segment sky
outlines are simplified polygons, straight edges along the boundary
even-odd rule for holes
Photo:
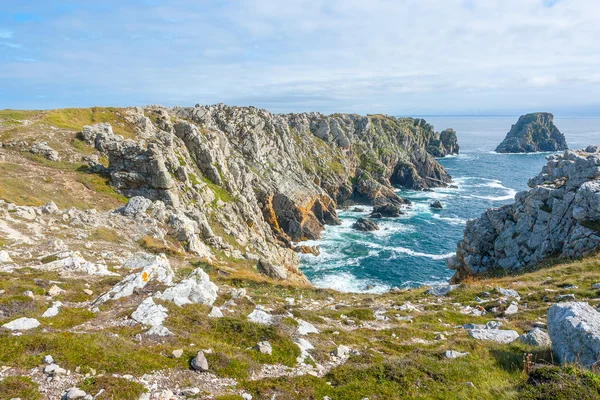
[[[80,0],[76,1],[42,0],[0,0],[0,108],[37,109],[72,107],[162,104],[166,106],[225,103],[232,105],[251,105],[277,112],[319,111],[324,113],[347,112],[401,115],[509,115],[535,111],[551,111],[558,115],[600,115],[600,2],[596,0],[164,0]]]

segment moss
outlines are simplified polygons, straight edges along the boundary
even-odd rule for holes
[[[142,384],[126,379],[104,375],[105,376],[89,377],[84,379],[79,386],[79,388],[95,397],[102,389],[103,391],[99,399],[138,399],[146,390]]]
[[[530,371],[526,383],[520,386],[519,398],[526,400],[551,400],[569,399],[588,400],[600,398],[600,377],[597,373],[572,366],[561,367],[548,365],[540,365],[535,367]]]
[[[2,395],[2,399],[8,399],[19,398],[23,400],[32,400],[43,399],[38,389],[38,385],[32,381],[29,377],[19,376],[10,376],[0,380],[0,394]]]
[[[58,255],[54,254],[52,254],[42,258],[40,261],[43,264],[47,264],[55,261],[58,259]]]
[[[214,183],[207,178],[203,177],[202,179],[201,177],[202,183],[203,182],[209,186],[209,187],[213,192],[215,194],[216,200],[220,200],[224,202],[230,202],[234,201],[234,199],[232,195],[224,188]]]
[[[43,324],[56,329],[67,329],[81,324],[94,318],[96,314],[85,308],[61,307],[58,314],[54,317],[43,319]]]
[[[373,320],[375,319],[373,311],[370,309],[366,309],[362,308],[364,309],[354,309],[344,314],[349,318],[353,318],[361,320]]]

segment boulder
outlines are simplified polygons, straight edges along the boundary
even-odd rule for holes
[[[45,205],[40,207],[40,211],[44,214],[54,214],[58,212],[59,210],[58,206],[53,202],[51,201]]]
[[[444,353],[444,358],[449,359],[454,359],[467,356],[470,353],[466,352],[461,352],[453,350],[446,350]]]
[[[22,317],[9,322],[1,326],[12,331],[15,330],[28,330],[33,329],[41,325],[38,320],[31,318]]]
[[[73,387],[69,389],[63,394],[62,400],[80,400],[84,399],[87,395],[86,392],[78,388],[74,387]]]
[[[400,204],[393,202],[386,201],[377,205],[375,205],[370,216],[374,219],[374,216],[379,214],[383,217],[398,217],[404,213]]]
[[[167,289],[161,294],[156,295],[157,298],[171,301],[180,306],[187,304],[197,304],[212,305],[218,296],[218,288],[210,279],[208,275],[203,269],[197,268],[186,278],[173,287]]]
[[[443,209],[443,206],[439,200],[435,200],[430,204],[430,208],[435,209]]]
[[[129,199],[128,203],[123,207],[117,210],[125,216],[135,216],[140,214],[144,214],[148,208],[152,205],[152,201],[144,197],[140,196],[136,196]]]
[[[257,344],[255,347],[260,353],[265,354],[271,355],[272,353],[272,348],[271,344],[267,341],[263,341],[258,343]]]
[[[550,113],[541,112],[528,114],[521,116],[515,125],[513,125],[503,141],[496,149],[495,151],[499,153],[525,153],[543,151],[556,151],[567,150],[567,144],[564,136],[553,123],[553,115]]]
[[[40,142],[33,145],[29,150],[30,153],[41,156],[51,161],[60,161],[59,153],[55,150],[50,147],[46,142]]]
[[[517,313],[519,309],[518,308],[518,303],[514,301],[510,303],[510,304],[504,312],[504,314],[505,316],[512,315]]]
[[[334,348],[333,354],[337,357],[343,358],[349,356],[351,351],[350,347],[343,345],[339,345],[335,350]]]
[[[63,304],[59,301],[55,301],[50,308],[47,309],[42,315],[43,318],[48,318],[56,316],[59,312],[59,308],[63,306]]]
[[[452,291],[457,288],[458,288],[459,285],[438,285],[428,288],[425,292],[425,294],[430,295],[436,296],[437,297],[441,297],[445,296]]]
[[[521,334],[520,339],[521,341],[529,345],[539,347],[550,347],[551,345],[550,335],[541,329],[536,327],[526,334]]]
[[[493,341],[504,344],[511,343],[519,338],[519,334],[513,330],[487,329],[473,329],[468,332],[470,336],[475,339],[487,341]]]
[[[600,353],[600,313],[595,310],[588,303],[582,302],[566,302],[552,305],[548,311],[547,316],[548,333],[552,344],[552,351],[557,360],[562,363],[576,363],[586,367],[597,365]]]
[[[276,318],[272,315],[263,309],[257,306],[247,317],[249,321],[264,325],[272,325],[276,323]]]
[[[372,231],[379,230],[379,226],[375,222],[370,219],[360,217],[354,224],[353,222],[352,228],[359,231]]]
[[[308,322],[301,319],[295,319],[298,323],[298,327],[296,333],[299,335],[307,335],[311,333],[319,334],[319,330],[312,324]]]
[[[168,310],[163,306],[155,303],[152,297],[149,297],[142,302],[132,314],[131,317],[134,320],[144,325],[153,326],[161,326],[168,315],[167,312]]]
[[[208,313],[208,317],[213,318],[221,318],[224,316],[220,308],[215,306],[213,306],[209,314]]]
[[[123,280],[118,283],[111,289],[97,298],[92,304],[94,307],[104,303],[109,300],[116,300],[120,298],[129,296],[133,294],[134,290],[142,288],[150,281],[154,281],[162,283],[166,285],[171,285],[174,275],[169,262],[165,255],[161,254],[160,256],[154,256],[153,262],[144,267],[141,271],[127,275]]]
[[[257,265],[257,269],[262,273],[266,275],[271,278],[278,280],[283,280],[287,279],[287,272],[284,266],[279,265],[269,261],[265,259],[261,259]]]
[[[6,250],[0,250],[0,265],[5,264],[11,264],[14,262]]]
[[[196,356],[192,359],[191,364],[192,369],[196,371],[205,372],[209,370],[208,362],[203,352],[199,351]]]
[[[104,276],[117,276],[118,274],[109,271],[105,264],[89,262],[83,258],[80,252],[67,250],[65,251],[61,251],[46,256],[41,260],[48,259],[53,259],[53,261],[48,262],[32,267],[37,269],[49,271],[56,271],[60,274],[84,274]]]

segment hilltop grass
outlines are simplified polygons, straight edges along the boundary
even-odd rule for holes
[[[57,127],[76,131],[80,131],[84,125],[89,125],[101,122],[106,122],[110,123],[115,133],[122,135],[127,138],[135,138],[135,127],[125,119],[124,109],[109,107],[105,108],[101,107],[93,107],[91,108],[76,108],[58,109],[45,112],[41,119],[41,122]]]
[[[85,378],[83,380],[79,386],[80,389],[95,396],[102,390],[104,390],[99,398],[106,399],[138,399],[146,390],[142,384],[126,379],[103,375]]]

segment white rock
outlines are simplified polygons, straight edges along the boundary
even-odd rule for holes
[[[208,317],[213,318],[221,318],[224,316],[220,308],[215,306],[213,306],[209,314],[208,313]]]
[[[454,359],[467,356],[470,353],[466,352],[460,352],[453,350],[448,350],[444,352],[444,357],[447,359]]]
[[[54,360],[52,356],[51,355],[47,355],[43,357],[43,363],[48,365],[54,363]]]
[[[272,353],[272,348],[271,344],[267,341],[263,341],[258,343],[257,344],[255,347],[260,353],[265,354],[271,355]]]
[[[275,317],[258,306],[247,316],[249,321],[257,323],[264,325],[273,325],[276,321]]]
[[[0,250],[0,264],[7,264],[12,263],[14,262],[6,250]]]
[[[44,368],[44,374],[48,376],[55,377],[53,376],[65,375],[67,371],[56,364],[55,363],[51,363]]]
[[[130,296],[137,289],[143,288],[149,281],[156,281],[167,285],[171,285],[173,280],[174,274],[169,262],[165,255],[161,254],[160,256],[154,256],[154,262],[144,267],[141,271],[130,274],[112,288],[110,291],[103,294],[94,301],[93,306],[97,306],[109,300],[115,300],[124,297]]]
[[[310,323],[301,319],[295,319],[298,323],[297,334],[302,335],[306,335],[311,333],[320,334],[319,330]]]
[[[152,201],[144,197],[140,196],[136,196],[129,199],[127,205],[117,210],[126,216],[134,216],[145,213],[148,208],[152,205]]]
[[[146,333],[147,335],[164,337],[174,335],[165,326],[161,325],[155,325],[157,326],[152,326]]]
[[[54,285],[50,287],[50,288],[47,292],[48,295],[52,297],[54,297],[66,292],[65,290],[61,288],[56,285]]]
[[[145,299],[131,315],[132,319],[144,325],[153,326],[161,326],[168,315],[167,313],[168,309],[161,305],[157,305],[154,301],[152,297],[148,297],[150,298]]]
[[[541,329],[536,327],[526,334],[520,336],[521,341],[525,343],[533,346],[544,347],[551,347],[551,341],[549,335]]]
[[[218,287],[212,282],[207,274],[201,268],[197,268],[185,279],[180,282],[175,286],[167,289],[161,294],[157,296],[158,298],[171,301],[180,306],[193,303],[197,304],[212,305],[216,299],[218,294]]]
[[[69,389],[68,389],[63,396],[63,400],[77,400],[84,399],[86,396],[86,392],[78,388],[74,387]]]
[[[53,302],[52,306],[45,311],[42,315],[43,318],[48,318],[56,316],[59,312],[59,308],[63,306],[63,304],[59,301],[55,301],[57,302]]]
[[[241,397],[245,400],[252,400],[253,398],[253,396],[251,394],[247,393],[243,392],[245,393],[242,393]]]
[[[500,343],[510,343],[519,338],[519,334],[513,330],[487,329],[473,329],[469,331],[469,335],[475,339],[489,341],[494,341]]]
[[[172,353],[173,357],[178,359],[179,358],[183,355],[183,349],[175,349],[177,350],[173,350]]]
[[[285,300],[287,306],[291,306],[295,305],[295,299],[291,297],[286,297]]]
[[[350,347],[344,345],[340,345],[334,350],[333,354],[337,357],[339,357],[341,358],[349,356],[351,351]]]
[[[196,356],[192,359],[191,366],[193,370],[204,372],[208,371],[208,363],[204,354],[202,351],[199,351]]]
[[[53,214],[59,211],[59,209],[57,205],[53,202],[51,201],[45,205],[40,207],[40,211],[45,214]]]
[[[597,364],[600,351],[600,313],[593,309],[588,303],[582,302],[567,302],[552,305],[548,311],[547,316],[548,333],[551,340],[553,353],[561,363],[577,363],[587,367]]]
[[[58,271],[59,273],[76,274],[84,274],[104,276],[117,276],[118,274],[108,271],[106,264],[93,263],[86,260],[82,257],[81,253],[67,250],[50,255],[58,258],[54,261],[32,267],[34,268],[49,271]]]
[[[509,306],[504,312],[505,315],[512,315],[517,313],[518,311],[518,303],[517,303],[513,301]]]
[[[314,346],[304,338],[299,338],[293,342],[297,345],[300,350],[301,353],[299,357],[297,357],[297,361],[298,363],[302,363],[304,362],[306,358],[312,358],[308,352],[310,350],[314,349]]]
[[[19,318],[12,321],[1,326],[12,331],[13,330],[27,330],[35,328],[41,325],[38,320],[32,318],[28,318],[22,317],[24,318]]]

